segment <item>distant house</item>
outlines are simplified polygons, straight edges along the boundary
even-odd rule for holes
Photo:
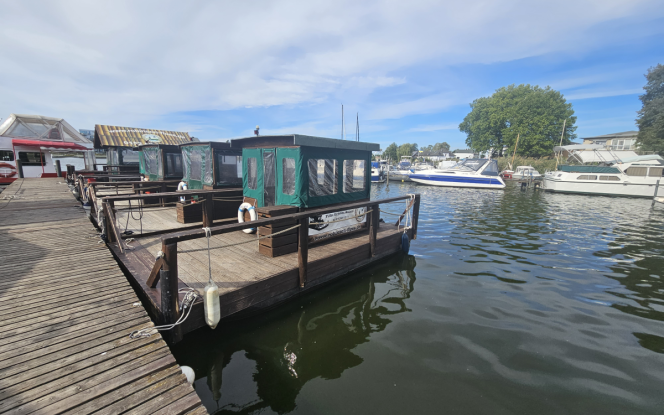
[[[475,158],[479,155],[471,149],[464,149],[462,150],[454,150],[453,152],[454,156],[460,159],[471,158]]]
[[[628,132],[623,132],[591,137],[583,138],[583,144],[603,145],[609,150],[635,150],[638,131],[626,131]]]
[[[430,161],[436,162],[446,160],[451,158],[451,152],[447,151],[432,151],[424,150],[422,151],[416,152],[415,157],[421,157]]]

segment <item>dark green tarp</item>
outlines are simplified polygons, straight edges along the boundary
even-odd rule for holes
[[[598,173],[613,174],[617,174],[621,173],[620,170],[614,167],[603,166],[599,166],[579,165],[578,166],[572,165],[558,165],[559,170],[564,172],[581,173]]]

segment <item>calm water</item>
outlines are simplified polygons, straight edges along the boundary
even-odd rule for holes
[[[198,376],[194,387],[211,413],[396,414],[422,413],[487,414],[581,414],[664,413],[664,394],[664,206],[650,210],[650,200],[560,195],[508,188],[504,191],[436,188],[406,184],[374,185],[373,199],[415,192],[423,194],[418,239],[412,243],[410,256],[403,255],[334,283],[256,318],[198,333],[174,348],[179,364],[192,366]],[[396,212],[402,205],[386,208]]]

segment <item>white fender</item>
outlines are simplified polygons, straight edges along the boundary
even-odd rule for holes
[[[238,223],[244,223],[244,212],[247,211],[249,212],[251,221],[257,220],[257,214],[254,207],[249,203],[245,203],[247,202],[241,204],[238,210]],[[243,230],[243,232],[248,233],[254,233],[256,230],[256,228],[248,228]]]
[[[181,191],[189,189],[188,188],[187,183],[183,181],[181,181],[178,185],[177,191]],[[183,195],[181,198],[180,196],[180,201],[184,203],[186,199]]]

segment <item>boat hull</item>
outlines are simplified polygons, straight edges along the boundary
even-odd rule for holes
[[[429,185],[448,187],[482,188],[487,189],[504,189],[506,184],[497,176],[468,176],[444,175],[410,174],[410,179],[414,182]]]
[[[655,182],[648,183],[646,182],[641,183],[627,182],[622,181],[618,182],[606,182],[596,181],[590,182],[570,181],[552,178],[548,176],[544,178],[544,188],[546,191],[553,192],[575,194],[612,196],[642,197],[653,198],[655,190]]]

